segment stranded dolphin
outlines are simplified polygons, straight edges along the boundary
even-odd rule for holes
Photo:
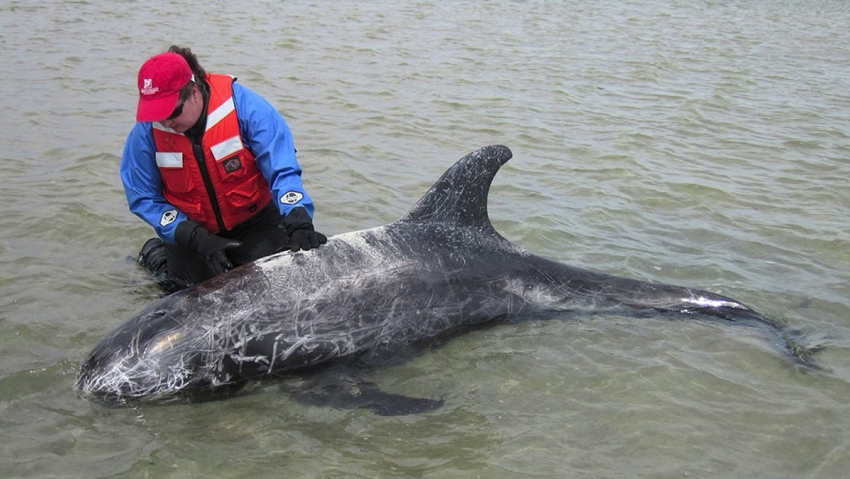
[[[168,296],[148,306],[105,338],[84,361],[74,386],[82,397],[109,403],[122,403],[131,400],[171,398],[184,393],[222,390],[254,378],[290,372],[393,345],[416,343],[463,327],[550,311],[654,311],[678,313],[682,317],[711,318],[764,327],[786,343],[789,357],[811,366],[807,351],[789,340],[783,325],[766,318],[736,300],[702,290],[623,278],[572,267],[533,254],[504,239],[492,226],[486,209],[489,189],[496,172],[513,156],[506,146],[489,146],[470,153],[450,168],[404,217],[392,224],[333,236],[324,247],[304,252],[284,252],[250,263],[192,288]]]

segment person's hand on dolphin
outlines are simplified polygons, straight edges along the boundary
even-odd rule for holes
[[[327,244],[327,236],[315,230],[311,218],[304,207],[298,207],[290,211],[284,219],[289,239],[289,247],[292,252],[297,252],[301,250],[309,251],[312,248],[317,248],[322,244]]]
[[[175,230],[175,240],[180,246],[194,251],[206,261],[207,266],[214,275],[219,275],[233,268],[233,264],[227,254],[227,250],[242,247],[242,242],[212,234],[205,228],[194,221],[190,220],[179,223]]]

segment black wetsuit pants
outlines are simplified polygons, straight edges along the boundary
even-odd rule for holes
[[[240,241],[243,246],[227,251],[228,256],[235,267],[275,253],[288,248],[289,244],[283,217],[271,201],[258,214],[229,231],[217,233],[219,236]],[[154,272],[161,287],[168,293],[202,282],[214,276],[205,259],[199,256],[196,252],[177,245],[164,243],[163,245],[167,266],[164,272]]]

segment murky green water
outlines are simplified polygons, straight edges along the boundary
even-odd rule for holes
[[[236,5],[231,2],[2,2],[0,13],[3,172],[0,176],[0,442],[0,477],[190,478],[215,477],[789,477],[844,478],[850,465],[850,44],[850,3],[825,1],[691,2],[642,0],[626,2],[261,2]],[[445,407],[428,414],[392,418],[296,404],[271,381],[229,401],[107,410],[76,398],[70,388],[81,359],[102,337],[156,297],[156,290],[130,259],[151,231],[128,212],[117,173],[120,151],[133,119],[135,74],[142,61],[173,43],[191,46],[209,71],[233,74],[278,106],[293,128],[306,183],[317,204],[317,226],[330,235],[395,221],[451,163],[473,149],[496,142],[512,147],[514,158],[495,179],[490,201],[492,221],[502,234],[534,252],[572,264],[624,276],[699,287],[729,295],[804,332],[809,344],[823,344],[824,374],[799,371],[757,332],[718,324],[607,316],[503,325],[468,333],[401,365],[375,369],[368,377],[393,393],[446,398]]]

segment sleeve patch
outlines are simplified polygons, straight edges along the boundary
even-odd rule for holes
[[[167,211],[162,214],[160,221],[160,226],[164,227],[172,223],[177,219],[178,213],[176,209],[172,209]]]
[[[280,203],[285,204],[293,205],[300,201],[304,196],[302,193],[295,191],[290,191],[280,196]]]

